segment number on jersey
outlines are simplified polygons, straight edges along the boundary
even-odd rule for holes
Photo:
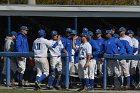
[[[37,43],[36,45],[36,49],[39,50],[40,50],[40,43]]]

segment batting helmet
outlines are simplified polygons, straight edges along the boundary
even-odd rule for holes
[[[17,37],[17,32],[13,31],[11,32],[10,32],[9,36],[13,36]]]
[[[93,32],[92,31],[88,31],[88,35],[93,36]]]
[[[58,34],[57,31],[53,30],[51,33],[51,35],[57,35]]]
[[[97,29],[95,33],[98,34],[102,34],[102,31],[99,29]]]
[[[87,33],[88,32],[88,28],[84,27],[86,28],[83,28],[83,33]]]
[[[67,32],[71,33],[72,31],[72,29],[70,28],[66,28],[66,32]]]
[[[38,36],[41,37],[45,37],[46,35],[46,34],[45,30],[41,29],[38,31]]]
[[[21,25],[20,30],[29,30],[27,26],[22,26]]]
[[[128,29],[127,34],[131,34],[134,35],[134,34],[133,30],[129,30]]]
[[[113,36],[114,38],[118,38],[121,37],[117,34],[114,34]]]
[[[119,32],[125,32],[126,30],[126,28],[122,27],[120,27],[119,30]]]
[[[112,30],[106,30],[106,34],[112,34]]]
[[[82,32],[81,37],[88,37],[90,35],[87,33],[83,33]]]
[[[72,33],[70,34],[77,35],[77,31],[76,30],[72,30]]]

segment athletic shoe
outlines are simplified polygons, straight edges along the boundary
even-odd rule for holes
[[[40,86],[38,81],[35,81],[35,88],[36,90],[41,89],[41,86]]]
[[[61,90],[61,87],[59,86],[55,86],[56,91],[57,90]]]
[[[53,86],[47,86],[46,89],[48,90],[52,90],[53,88]]]

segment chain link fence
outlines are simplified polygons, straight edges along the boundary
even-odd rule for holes
[[[140,0],[36,0],[36,4],[45,5],[49,5],[47,4],[52,5],[140,5]],[[0,0],[0,4],[28,4],[28,0]]]

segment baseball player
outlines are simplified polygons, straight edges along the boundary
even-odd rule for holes
[[[78,75],[79,77],[82,81],[82,88],[79,90],[82,91],[88,90],[89,78],[92,79],[94,79],[94,71],[89,71],[90,68],[94,66],[93,64],[95,63],[91,60],[92,52],[92,47],[88,41],[87,38],[88,38],[88,34],[86,33],[82,33],[81,36],[82,43],[81,44],[79,47],[79,58],[78,71]],[[92,70],[94,70],[93,68]]]
[[[49,40],[52,46],[53,46],[52,49],[49,49],[51,57],[50,58],[51,72],[51,73],[48,79],[48,88],[51,89],[53,88],[54,78],[56,80],[55,84],[55,88],[58,89],[60,89],[60,83],[62,71],[62,65],[61,54],[63,50],[66,54],[67,53],[66,50],[65,50],[61,40],[60,39],[60,35],[58,35],[57,31],[52,31],[51,36],[52,34],[52,38],[53,39]]]
[[[50,41],[44,38],[46,35],[46,34],[45,30],[41,29],[38,31],[38,37],[33,43],[32,49],[34,53],[34,58],[35,56],[34,61],[35,59],[35,65],[37,69],[37,73],[35,83],[35,90],[41,89],[40,85],[38,84],[45,79],[49,74],[49,65],[47,57],[48,56],[47,54],[48,48],[57,47],[54,45],[53,47],[50,42]]]
[[[134,37],[139,41],[138,54],[140,54],[140,29],[139,27],[136,31],[138,32],[136,32],[137,36]],[[138,67],[139,73],[138,77],[139,75],[138,82],[137,88],[140,88],[140,59],[138,62]]]
[[[18,34],[16,41],[16,48],[17,52],[29,52],[28,40],[26,35],[27,35],[29,28],[28,30],[27,26],[21,26],[20,28],[20,32]],[[21,57],[17,59],[18,63],[17,61],[18,69],[17,68],[18,72],[18,76],[17,74],[18,83],[18,86],[22,87],[23,83],[22,85],[23,76],[26,68],[26,58],[25,57]]]
[[[62,38],[62,42],[65,49],[67,50],[69,58],[69,62],[71,62],[72,48],[72,35],[71,37],[72,29],[71,28],[67,28],[66,31],[66,37]]]
[[[135,79],[136,73],[136,69],[138,65],[138,60],[131,60],[130,63],[130,80],[131,78],[130,83],[131,87],[134,87],[135,89],[135,84],[133,83],[136,83],[136,77]],[[132,30],[128,30],[127,32],[128,36],[132,39],[133,43],[133,54],[136,55],[138,54],[139,43],[137,39],[133,37],[134,33]]]
[[[76,30],[72,30],[72,34],[71,32],[72,37],[73,41],[72,39],[73,43],[72,46],[73,44],[72,51],[73,51],[72,54],[72,61],[70,65],[70,75],[77,75],[78,73],[78,64],[79,60],[78,53],[79,55],[79,50],[76,49],[80,46],[81,42],[80,38],[77,34],[77,31]],[[72,82],[72,81],[76,79],[73,77],[70,78],[72,79],[70,83],[70,88],[74,88],[75,87]]]
[[[74,74],[74,72],[75,68],[74,70],[75,65],[74,67],[75,57],[75,51],[73,47],[72,46],[72,51],[71,55],[72,53],[71,57],[71,61],[69,65],[70,75]],[[72,30],[71,33],[72,39],[72,43],[73,43],[73,40],[74,36],[78,35],[77,34],[76,30]],[[76,40],[74,43],[77,43]],[[70,86],[71,87],[72,87],[71,83]],[[72,77],[71,76],[71,78],[72,78]],[[72,45],[73,45],[73,44],[72,44]]]
[[[119,30],[120,38],[119,38],[124,47],[125,54],[130,55],[134,54],[133,53],[133,44],[132,40],[129,36],[125,35],[126,31],[127,30],[123,27],[120,27]],[[130,87],[130,70],[129,72],[130,68],[130,60],[121,60],[120,63],[122,67],[122,71],[123,71],[125,77],[124,78],[124,85],[125,89],[129,89]]]
[[[103,69],[103,63],[101,59],[103,54],[103,45],[104,39],[102,37],[102,31],[99,29],[97,29],[95,33],[96,35],[96,39],[95,40],[98,45],[100,49],[100,53],[97,55],[96,60],[97,66],[97,70],[99,73],[99,77],[98,75],[99,81],[100,82],[101,82],[103,77],[103,72],[102,67]]]
[[[89,34],[88,39],[88,41],[92,47],[92,63],[94,63],[90,66],[89,67],[89,74],[90,72],[89,76],[90,90],[93,90],[94,86],[94,80],[95,74],[94,76],[96,68],[97,64],[96,66],[96,60],[95,59],[100,52],[100,48],[96,41],[94,40],[93,39],[93,32],[92,31],[88,31],[88,36]],[[90,76],[91,75],[93,76]]]
[[[80,38],[79,37],[78,35],[77,37],[77,31],[76,30],[72,30],[73,39],[73,43],[74,57],[74,62],[76,65],[79,61],[79,59],[78,55],[79,51],[77,50],[76,49],[80,46],[81,42]]]
[[[72,34],[72,29],[71,28],[67,28],[66,31],[66,37],[65,37],[61,39],[62,41],[62,43],[64,47],[68,53],[68,57],[69,57],[68,61],[71,62],[72,58],[71,60],[72,52],[72,37],[71,32]],[[65,71],[64,71],[66,67],[65,66],[65,61],[62,67],[63,69],[62,73],[63,71],[63,77],[65,75]],[[63,79],[64,81],[65,84],[65,79]],[[71,81],[71,78],[70,79]]]
[[[112,30],[106,30],[106,36],[107,40],[105,40],[103,44],[104,52],[104,53],[109,54],[119,55],[124,54],[124,48],[120,40],[116,38],[112,37]],[[108,75],[110,78],[112,86],[111,88],[114,89],[115,88],[114,83],[114,78],[113,74],[115,73],[118,78],[119,82],[122,88],[123,84],[123,83],[120,70],[119,69],[119,64],[117,60],[110,60],[112,59],[108,60],[107,65],[107,69]]]
[[[15,42],[17,35],[18,34],[14,31],[12,31],[5,39],[4,52],[15,52],[16,48],[15,50]],[[15,85],[15,81],[14,78],[17,68],[16,59],[14,58],[10,58],[11,63],[10,61],[11,76],[11,86],[14,86]],[[2,75],[6,75],[6,58],[4,64],[4,65],[2,73],[4,74]]]

